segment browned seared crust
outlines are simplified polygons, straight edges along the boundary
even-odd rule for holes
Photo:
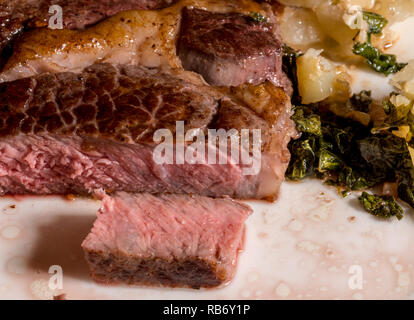
[[[166,73],[140,67],[116,67],[109,64],[96,64],[77,74],[73,73],[47,74],[0,84],[0,137],[21,134],[51,134],[101,137],[128,143],[153,143],[153,133],[159,129],[169,129],[174,135],[177,121],[183,121],[186,129],[217,127],[241,129],[263,129],[262,135],[267,136],[269,128],[268,124],[251,110],[224,99],[222,110],[226,110],[215,118],[220,107],[221,99],[217,91],[207,86],[199,86]]]
[[[149,10],[165,8],[179,0],[98,0],[100,1],[92,0],[37,0],[38,4],[38,9],[31,14],[32,18],[28,22],[29,27],[38,27],[47,26],[49,18],[52,15],[48,13],[51,4],[56,4],[61,6],[64,13],[63,17],[63,27],[69,29],[81,29],[97,23],[102,20],[123,11],[130,10]]]
[[[147,286],[181,287],[180,288],[186,287],[194,289],[216,287],[223,283],[228,277],[225,270],[220,268],[216,262],[203,260],[196,257],[181,260],[175,259],[170,261],[160,258],[146,259],[132,258],[120,253],[112,254],[108,254],[100,252],[88,251],[86,257],[91,269],[91,277],[96,281],[103,284],[121,284]]]
[[[2,65],[1,61],[3,49],[11,44],[14,39],[26,28],[48,27],[49,18],[53,15],[49,13],[49,8],[52,4],[61,6],[63,13],[63,27],[67,29],[81,29],[97,23],[102,20],[116,14],[121,11],[137,9],[158,9],[167,7],[178,0],[101,0],[99,1],[93,0],[3,0],[0,3],[0,71]]]

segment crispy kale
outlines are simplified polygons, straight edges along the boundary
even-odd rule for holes
[[[291,152],[291,161],[286,175],[288,179],[297,181],[309,176],[324,180],[327,184],[341,187],[346,194],[349,190],[364,190],[386,182],[398,182],[398,197],[414,208],[414,168],[409,149],[411,144],[405,139],[394,134],[394,130],[399,127],[389,127],[385,130],[364,126],[354,120],[342,118],[322,109],[317,105],[295,106],[293,118],[302,136],[288,145]],[[387,118],[389,122],[393,121],[401,125],[414,122],[411,112],[406,113],[405,110],[398,110],[389,100],[387,106],[389,113]],[[353,103],[365,107],[371,103],[370,96],[366,91],[352,97]],[[384,216],[387,208],[395,211],[397,207],[388,200],[387,206],[374,209],[378,216]],[[368,204],[368,197],[364,196],[365,209],[371,208]]]
[[[408,64],[404,63],[398,63],[395,55],[382,53],[369,42],[361,43],[357,42],[354,46],[353,51],[354,54],[364,57],[367,61],[368,65],[370,65],[372,69],[387,76],[390,74],[395,73],[399,71],[404,68]]]
[[[295,113],[292,117],[296,124],[298,129],[302,134],[298,140],[291,142],[289,146],[292,156],[292,160],[287,173],[288,178],[292,180],[299,180],[309,176],[319,178],[324,180],[329,184],[340,185],[350,190],[356,190],[365,189],[376,184],[377,180],[373,178],[374,174],[369,170],[361,166],[363,159],[358,151],[357,137],[370,135],[369,129],[354,121],[337,117],[331,114],[317,113],[317,108],[313,109],[308,106],[299,106],[294,109]]]
[[[394,216],[400,221],[403,217],[403,210],[398,204],[393,196],[382,196],[372,195],[366,192],[363,192],[359,199],[361,203],[366,210],[368,212],[377,217],[383,218],[385,219],[390,218]]]
[[[287,173],[287,177],[292,180],[297,181],[309,176],[314,176],[314,171],[318,158],[317,153],[319,150],[320,138],[322,135],[322,129],[319,115],[315,114],[311,109],[303,106],[299,106],[294,108],[295,113],[292,117],[298,129],[302,134],[301,138],[290,143],[290,150],[292,154],[291,164],[288,169]]]
[[[312,137],[308,139],[302,139],[292,142],[290,146],[290,150],[294,156],[292,159],[286,174],[290,180],[297,181],[309,176],[313,176],[314,172],[315,160],[317,159],[315,154],[314,149],[316,149],[315,143],[317,142]]]
[[[411,182],[411,184],[405,184],[404,182],[400,182],[398,186],[398,194],[401,199],[402,200],[409,204],[410,206],[414,208],[414,195],[413,193],[414,187]]]
[[[297,127],[300,132],[312,134],[316,136],[322,136],[322,130],[320,116],[314,113],[309,109],[299,107],[294,109],[295,113],[292,117]]]
[[[342,160],[336,155],[327,149],[323,148],[322,148],[319,153],[318,171],[322,173],[323,172],[334,171],[339,170],[342,166]]]
[[[373,34],[376,35],[380,35],[385,27],[388,23],[387,19],[384,17],[376,13],[370,12],[365,12],[367,11],[363,12],[363,18],[368,24],[369,29],[368,31],[369,35]]]
[[[363,43],[358,42],[354,44],[353,51],[354,54],[361,56],[366,59],[367,63],[374,70],[387,76],[390,74],[395,73],[399,71],[407,65],[406,63],[398,63],[395,55],[381,53],[377,48],[372,45],[372,35],[380,35],[388,22],[386,18],[378,14],[370,12],[363,12],[363,18],[368,24],[367,37],[367,41]]]

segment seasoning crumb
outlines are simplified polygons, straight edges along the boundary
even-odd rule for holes
[[[352,217],[348,217],[348,221],[352,223],[356,221],[356,217],[354,216],[350,216]]]
[[[72,201],[76,199],[76,196],[72,194],[67,194],[66,197],[67,200]]]
[[[264,232],[262,232],[258,234],[258,237],[262,239],[264,239],[268,238],[268,234]]]

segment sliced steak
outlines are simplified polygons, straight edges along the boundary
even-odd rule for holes
[[[0,71],[6,61],[6,56],[10,53],[5,51],[10,51],[10,45],[12,41],[19,34],[20,34],[24,27],[22,21],[23,17],[19,17],[14,14],[14,10],[18,3],[18,0],[11,0],[7,1],[0,1]]]
[[[28,21],[28,26],[31,27],[47,26],[51,14],[48,12],[50,5],[55,4],[62,6],[63,16],[63,27],[69,29],[81,29],[94,24],[104,19],[126,10],[148,10],[165,8],[179,0],[102,0],[98,1],[94,0],[43,0],[39,2],[38,9],[32,15],[33,18]]]
[[[0,84],[0,194],[61,194],[72,193],[89,194],[96,190],[160,193],[164,192],[197,194],[209,196],[221,196],[226,195],[239,198],[274,198],[283,179],[286,157],[270,151],[271,140],[270,124],[250,109],[223,96],[209,86],[196,85],[177,76],[137,66],[117,67],[107,64],[96,64],[77,74],[73,73],[44,74],[37,76]],[[177,121],[184,121],[186,132],[191,129],[200,129],[205,132],[210,128],[261,130],[262,146],[260,173],[249,175],[243,173],[244,164],[234,164],[229,158],[226,164],[208,164],[207,159],[196,164],[185,163],[159,164],[154,160],[153,154],[158,145],[152,138],[156,129],[169,129],[174,135]],[[230,154],[220,153],[226,158]]]
[[[53,15],[48,12],[51,5],[58,5],[62,7],[63,15],[63,27],[67,29],[82,29],[88,26],[95,24],[104,19],[116,14],[121,11],[137,9],[158,9],[167,7],[178,0],[102,0],[98,1],[92,0],[5,0],[0,2],[0,70],[2,66],[1,56],[4,49],[11,45],[12,41],[25,29],[41,27],[47,27],[49,19]]]
[[[282,70],[282,44],[276,33],[277,26],[268,22],[257,22],[252,17],[236,13],[217,13],[204,10],[184,8],[183,13],[181,31],[178,48],[178,54],[185,69],[201,74],[209,84],[219,86],[238,86],[245,83],[256,84],[269,80],[282,87],[290,87]]]
[[[118,193],[112,196],[104,196],[101,209],[90,233],[82,244],[93,278],[98,282],[106,284],[122,283],[130,285],[137,285],[200,288],[201,287],[216,287],[231,280],[234,274],[239,251],[243,248],[245,223],[252,210],[247,206],[229,199],[214,199],[197,196],[136,194]]]

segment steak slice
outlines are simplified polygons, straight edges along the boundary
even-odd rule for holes
[[[5,0],[0,2],[0,70],[2,66],[1,56],[4,49],[10,46],[13,41],[24,29],[28,29],[48,26],[48,22],[52,14],[48,13],[50,5],[58,5],[62,7],[63,15],[63,27],[67,29],[82,29],[88,26],[93,25],[104,19],[114,15],[122,11],[144,9],[158,9],[167,7],[178,0],[102,0],[98,1],[92,0]]]
[[[33,18],[28,21],[28,27],[36,27],[47,26],[51,14],[48,13],[50,5],[54,4],[61,5],[63,13],[63,27],[69,29],[82,29],[86,27],[97,23],[120,12],[128,10],[151,10],[164,8],[171,5],[178,0],[102,0],[98,1],[94,0],[43,0],[39,2],[38,10],[31,15]]]
[[[73,73],[44,74],[37,76],[0,84],[0,194],[91,194],[95,190],[162,193],[186,193],[217,197],[226,195],[238,198],[274,198],[283,179],[287,159],[269,149],[272,144],[269,124],[252,110],[222,95],[209,86],[194,84],[176,75],[136,66],[114,66],[107,64],[96,64],[77,74]],[[205,132],[211,128],[218,129],[232,127],[239,132],[243,129],[260,129],[262,141],[261,165],[258,174],[245,175],[243,171],[245,165],[232,162],[228,153],[219,153],[229,160],[224,164],[209,164],[205,153],[206,160],[195,163],[179,162],[159,164],[152,155],[159,144],[154,142],[153,135],[157,129],[169,129],[174,135],[177,121],[185,122],[184,132],[198,128]],[[190,146],[184,145],[185,152]]]
[[[101,209],[91,231],[82,244],[94,280],[106,284],[124,283],[130,285],[136,285],[198,288],[203,287],[216,287],[231,280],[234,274],[239,251],[243,248],[244,240],[245,221],[252,212],[248,206],[229,199],[215,199],[198,196],[137,194],[133,195],[121,192],[111,196],[104,196]]]
[[[247,83],[255,85],[269,80],[280,86],[290,90],[288,81],[282,70],[282,44],[276,33],[277,26],[269,22],[257,22],[252,17],[237,13],[217,13],[199,9],[184,8],[183,13],[181,31],[178,48],[178,54],[185,69],[201,74],[209,84],[217,86],[237,86]]]

